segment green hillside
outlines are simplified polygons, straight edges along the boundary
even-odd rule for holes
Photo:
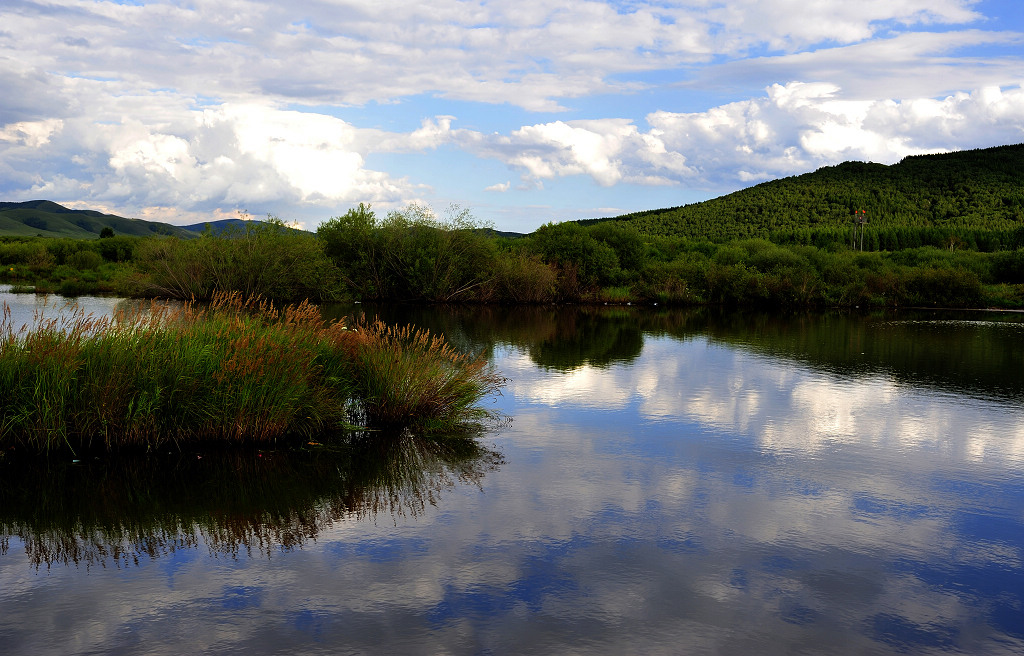
[[[711,200],[680,207],[640,212],[613,218],[582,221],[583,225],[611,221],[627,221],[644,235],[677,236],[721,242],[740,238],[761,237],[784,243],[793,242],[816,243],[815,236],[849,233],[854,225],[854,212],[864,210],[869,221],[867,231],[882,241],[878,246],[887,249],[886,238],[899,240],[900,231],[926,236],[931,231],[969,234],[989,232],[1008,234],[1024,226],[1024,144],[943,154],[908,157],[893,166],[852,161],[801,175],[768,182]],[[896,243],[895,248],[912,245]]]
[[[121,217],[90,210],[73,210],[50,201],[37,200],[25,202],[0,202],[0,236],[26,236],[63,237],[81,239],[98,237],[103,229],[109,227],[118,235],[129,236],[172,235],[183,237],[194,236],[193,232],[168,224]]]

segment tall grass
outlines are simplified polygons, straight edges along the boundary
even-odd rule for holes
[[[416,422],[437,429],[451,430],[459,423],[484,418],[488,413],[477,404],[482,397],[499,391],[506,379],[487,370],[485,360],[458,353],[440,337],[432,335],[426,330],[386,325],[379,321],[361,324],[347,334],[348,359],[356,395],[361,401],[362,409],[370,423],[386,426],[401,426]]]
[[[280,310],[257,298],[244,299],[238,294],[218,294],[208,307],[189,303],[176,310],[154,304],[148,313],[126,312],[104,319],[80,314],[61,319],[39,320],[30,331],[13,331],[6,308],[0,332],[0,434],[0,446],[40,450],[136,447],[153,448],[171,442],[215,441],[264,443],[291,437],[306,438],[345,428],[354,417],[366,423],[417,428],[440,425],[451,427],[483,418],[478,401],[499,388],[503,379],[485,369],[485,365],[455,353],[440,340],[410,329],[396,330],[376,324],[350,331],[343,323],[324,323],[317,307],[306,302]],[[416,339],[396,339],[399,333]]]

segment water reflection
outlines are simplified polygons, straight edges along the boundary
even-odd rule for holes
[[[392,321],[414,320],[471,350],[489,351],[496,368],[513,380],[497,403],[513,423],[493,436],[502,452],[451,460],[408,450],[396,458],[367,453],[368,465],[334,476],[335,455],[308,454],[296,461],[183,462],[185,468],[211,467],[200,475],[131,478],[90,464],[94,507],[66,495],[31,499],[38,477],[55,490],[78,473],[12,472],[15,515],[0,515],[14,534],[0,570],[0,641],[13,654],[212,651],[258,653],[692,653],[755,654],[1022,653],[1024,647],[1024,367],[1020,366],[1019,318],[1012,315],[727,315],[712,310],[390,309],[379,314]],[[92,526],[105,545],[129,543],[140,568],[56,567],[26,575],[20,535],[83,536],[77,526]],[[153,560],[133,529],[162,528]],[[287,485],[263,481],[261,470],[280,467]],[[120,508],[133,503],[147,509],[142,521]],[[164,556],[161,550],[191,536],[191,542]],[[341,455],[342,464],[359,460],[356,450]]]
[[[0,552],[7,553],[14,537],[33,565],[122,566],[205,545],[211,554],[236,557],[241,553],[267,555],[304,546],[338,522],[373,518],[379,515],[415,516],[437,503],[442,492],[462,484],[480,484],[482,476],[500,466],[500,456],[469,438],[437,439],[369,434],[329,448],[318,445],[310,451],[213,451],[119,456],[82,462],[0,462]]]
[[[91,316],[99,317],[112,316],[120,312],[130,315],[147,312],[155,301],[145,299],[129,299],[107,296],[83,296],[68,298],[53,294],[12,294],[4,287],[0,287],[0,308],[6,307],[9,312],[8,316],[0,315],[0,331],[8,329],[15,333],[30,329],[37,325],[41,320],[75,316]],[[177,305],[181,303],[174,301],[156,301],[162,304]]]
[[[610,307],[444,308],[369,305],[356,307],[340,306],[327,311],[335,316],[368,314],[394,323],[409,321],[444,335],[465,349],[491,352],[495,344],[515,346],[539,367],[560,372],[630,363],[638,358],[647,340],[665,336],[684,341],[699,338],[740,350],[788,360],[830,375],[852,380],[871,375],[891,378],[894,382],[979,397],[1024,400],[1024,314],[1005,312],[938,311],[908,311],[863,315],[843,313],[776,314],[728,311],[717,308],[666,309],[642,307]]]
[[[586,365],[600,367],[633,361],[640,355],[643,345],[643,328],[631,308],[607,307],[576,307],[532,306],[511,308],[498,306],[437,308],[421,306],[380,305],[368,304],[360,307],[342,306],[326,309],[328,317],[355,316],[378,317],[388,323],[412,323],[443,335],[454,345],[466,351],[491,353],[494,345],[500,343],[517,345],[525,348],[534,363],[548,370],[565,371]]]

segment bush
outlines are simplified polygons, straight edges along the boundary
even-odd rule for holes
[[[607,244],[596,239],[578,223],[568,222],[557,224],[548,224],[535,231],[530,238],[530,247],[542,256],[546,262],[556,265],[569,277],[564,284],[565,294],[577,296],[577,290],[584,290],[597,285],[615,284],[620,272],[620,263],[615,250]]]
[[[259,296],[277,301],[288,302],[337,300],[340,296],[338,270],[324,253],[322,243],[313,236],[292,230],[279,221],[271,219],[266,222],[248,224],[244,230],[226,231],[217,236],[208,233],[197,239],[162,238],[146,240],[138,245],[139,268],[150,276],[149,283],[157,294],[171,298],[188,299],[208,299],[217,293],[237,292],[246,297]]]
[[[996,282],[1003,283],[1024,284],[1024,250],[1019,249],[1014,251],[996,253],[993,257],[992,264],[992,276]]]
[[[983,294],[981,282],[975,273],[962,269],[925,269],[911,271],[906,280],[908,299],[911,304],[944,307],[977,307],[981,305]]]
[[[81,250],[70,255],[66,261],[67,265],[78,270],[89,270],[99,268],[104,262],[104,257],[97,252],[90,250]]]
[[[365,299],[420,300],[445,302],[478,299],[489,282],[497,252],[496,241],[486,234],[486,227],[476,221],[467,210],[452,205],[441,218],[429,208],[413,204],[402,210],[389,213],[385,220],[379,221],[368,205],[361,204],[341,217],[334,218],[319,227],[317,233],[329,258],[334,262],[349,293]]]
[[[499,302],[520,303],[539,303],[550,302],[554,300],[557,287],[557,271],[549,265],[544,263],[538,255],[531,255],[521,251],[500,254],[495,260],[492,284],[493,294]]]

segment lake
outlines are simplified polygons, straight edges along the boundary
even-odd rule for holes
[[[833,313],[777,315],[649,308],[411,308],[358,306],[357,311],[442,332],[461,349],[484,353],[510,383],[488,406],[508,417],[468,444],[368,434],[342,449],[210,451],[184,450],[145,456],[0,465],[0,652],[15,654],[163,653],[752,654],[1022,653],[1024,644],[1024,316],[1010,313],[934,312],[864,315]],[[328,315],[349,314],[354,308],[329,308]]]

